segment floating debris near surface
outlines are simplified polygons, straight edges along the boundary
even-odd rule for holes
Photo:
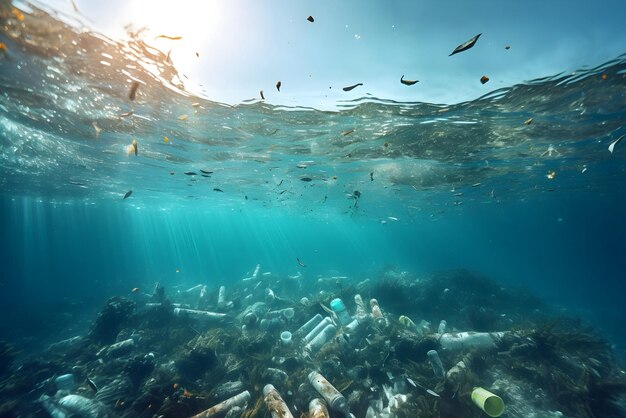
[[[308,16],[307,21],[308,21],[312,23],[315,21],[313,17],[314,16]]]
[[[133,81],[131,84],[130,90],[129,92],[129,96],[128,96],[131,101],[134,101],[136,97],[136,93],[139,87],[139,82],[137,81]]]
[[[95,131],[96,139],[98,139],[102,130],[96,123],[95,121],[93,122],[92,123],[92,127],[93,127]]]
[[[213,191],[218,192],[223,192],[223,190],[219,188],[213,188]]]
[[[484,74],[480,79],[481,84],[484,84],[488,82],[489,81],[489,77],[485,76]]]
[[[524,121],[525,126],[526,125],[530,125],[533,121],[533,118],[528,118],[528,119]]]
[[[188,172],[183,173],[188,176],[193,176],[197,175],[197,173],[192,171],[188,171]]]
[[[181,115],[177,118],[181,121],[186,121],[188,119],[188,115],[186,114],[182,114],[184,115]]]
[[[282,85],[282,82],[280,81],[279,80],[276,84],[276,88],[280,93],[280,89]]]
[[[264,94],[262,89],[261,91],[260,89],[260,96],[262,100],[265,100]]]
[[[344,136],[346,136],[351,134],[356,130],[354,129],[348,129],[350,130],[343,131],[341,134]]]
[[[465,51],[473,47],[476,43],[478,39],[482,34],[478,34],[469,40],[457,46],[449,56]]]
[[[618,138],[609,144],[608,149],[611,152],[609,153],[613,153],[615,147],[625,136],[626,138],[626,134],[622,135]]]
[[[182,38],[182,36],[170,36],[161,34],[154,38],[156,39],[160,39],[177,40],[181,40]]]
[[[400,80],[402,84],[410,86],[411,85],[413,85],[419,82],[419,80],[406,80],[404,79],[404,75],[402,75]]]
[[[135,156],[138,156],[138,141],[135,139],[133,139],[132,143],[126,147],[126,151],[128,156],[129,156],[134,153]]]
[[[308,177],[304,177],[300,178],[301,181],[306,182],[311,182],[312,180],[312,178]]]
[[[359,86],[363,86],[363,83],[358,83],[351,86],[345,87],[344,86],[343,91],[348,92],[354,89]]]
[[[123,199],[124,200],[131,196],[133,192],[134,191],[130,190],[128,191],[124,194]]]

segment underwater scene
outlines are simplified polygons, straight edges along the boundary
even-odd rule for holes
[[[284,417],[429,418],[601,418],[626,417],[626,249],[626,31],[623,27],[626,6],[619,1],[522,3],[446,1],[274,1],[52,0],[37,2],[0,1],[0,417],[280,418]]]

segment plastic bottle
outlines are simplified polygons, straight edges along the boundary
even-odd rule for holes
[[[226,291],[225,286],[220,286],[218,293],[218,300],[217,304],[218,308],[222,308],[226,307],[226,303],[225,294]]]
[[[330,408],[336,411],[340,412],[346,416],[350,416],[346,398],[323,376],[319,373],[314,371],[308,375],[308,379],[311,384],[326,401]]]
[[[330,317],[326,317],[316,325],[304,338],[305,343],[310,343],[327,325],[332,324],[332,319],[331,321]]]
[[[75,384],[75,378],[73,374],[65,374],[60,376],[59,376],[54,380],[57,390],[69,392],[73,391]]]
[[[383,315],[379,305],[376,299],[372,298],[370,301],[370,305],[372,317],[379,323],[382,324],[386,324],[386,321]]]
[[[336,332],[336,327],[332,324],[327,324],[325,328],[320,332],[306,345],[304,349],[307,353],[311,354],[317,352],[324,344],[335,336]]]
[[[317,314],[313,317],[298,329],[295,333],[297,335],[302,336],[306,336],[315,326],[321,322],[323,318],[322,318],[321,314]]]
[[[336,298],[330,302],[330,306],[337,316],[341,325],[346,326],[352,322],[353,318],[349,314],[344,303],[340,298]]]
[[[215,321],[219,321],[224,319],[228,316],[222,313],[218,313],[206,311],[197,310],[181,308],[174,308],[174,315],[177,316],[186,317],[197,320]]]
[[[447,321],[445,320],[441,320],[438,327],[438,331],[436,331],[440,334],[444,334],[446,330],[447,325]]]
[[[354,299],[356,306],[356,319],[361,323],[367,320],[367,310],[360,294],[355,294]]]
[[[441,360],[437,351],[435,350],[431,350],[427,352],[427,356],[432,368],[434,373],[436,377],[440,378],[444,377],[445,373]]]
[[[490,333],[484,332],[462,332],[460,333],[445,333],[440,336],[439,343],[444,350],[456,351],[473,349],[485,351],[491,350],[496,348],[496,344],[507,332],[494,332]]]
[[[288,331],[283,331],[280,336],[281,342],[283,346],[290,346],[292,342],[292,333]]]
[[[329,418],[329,413],[326,404],[323,400],[318,398],[315,398],[309,402],[309,418]]]
[[[240,407],[245,409],[252,398],[248,390],[243,392],[215,405],[212,407],[193,416],[192,418],[211,418],[219,416],[223,416],[230,410],[235,407]]]
[[[276,389],[272,384],[267,384],[263,389],[264,399],[265,403],[273,418],[293,418],[293,416],[286,404],[279,393]]]

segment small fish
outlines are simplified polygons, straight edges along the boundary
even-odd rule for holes
[[[95,392],[98,392],[98,388],[93,380],[89,378],[87,378],[87,383],[90,388]]]
[[[398,221],[399,219],[397,218],[392,216],[388,216],[388,220],[389,219],[393,221]]]
[[[306,267],[304,268],[308,267],[297,257],[296,259],[298,264],[302,267]]]
[[[508,50],[512,47],[510,45],[506,45],[505,48],[507,50]]]
[[[358,83],[356,84],[351,86],[345,87],[344,86],[343,91],[347,92],[350,91],[359,86],[363,86],[363,83]]]
[[[609,144],[608,150],[611,152],[609,153],[613,153],[615,145],[616,146],[625,136],[626,138],[626,134],[625,134],[623,135],[622,135],[618,138]]]
[[[355,190],[353,194],[353,195],[355,199],[359,199],[361,196],[361,192],[357,190]]]
[[[460,52],[466,51],[474,46],[478,39],[482,34],[480,32],[479,34],[475,36],[469,40],[463,43],[456,47],[452,53],[448,56],[451,56]]]
[[[555,178],[556,174],[556,172],[552,170],[553,171],[548,171],[547,175],[546,176],[547,178],[552,180],[553,179]]]
[[[374,181],[374,172],[370,172],[370,181]]]
[[[136,293],[140,291],[140,288],[136,287],[132,289],[131,292],[132,293]]]
[[[407,85],[413,85],[419,82],[419,80],[404,80],[404,76],[403,74],[400,80],[402,84]]]
[[[154,39],[157,39],[162,38],[172,40],[181,40],[182,38],[182,36],[170,36],[161,34]]]
[[[276,87],[279,92],[280,92],[280,89],[282,85],[281,81],[279,81],[276,83]]]
[[[188,119],[188,115],[184,114],[182,115],[181,115],[177,118],[182,121],[186,121]]]
[[[168,137],[164,137],[163,139],[164,143],[169,143],[169,138]]]
[[[264,94],[262,89],[261,91],[260,89],[260,96],[262,100],[265,100]]]
[[[533,118],[530,118],[524,121],[525,126],[526,125],[530,125],[533,121]]]
[[[488,77],[485,75],[484,75],[480,78],[480,82],[483,84],[487,83],[489,81],[489,77]]]
[[[201,176],[206,178],[210,178],[212,176],[205,174],[201,174]]]
[[[213,188],[213,191],[219,192],[223,192],[223,190],[219,188]]]
[[[314,18],[312,16],[308,16],[307,21],[311,22],[312,23],[314,22]]]
[[[306,182],[311,182],[312,180],[312,178],[308,177],[303,177],[299,180]]]
[[[350,129],[350,130],[345,131],[341,133],[344,137],[345,136],[352,134],[354,131],[354,129]]]
[[[481,183],[479,182],[472,184],[471,187],[477,187],[481,185]]]
[[[133,192],[134,191],[130,190],[128,191],[124,194],[123,199],[124,200],[131,196]]]
[[[204,174],[210,175],[213,174],[213,171],[209,171],[201,169],[200,168],[200,172]]]
[[[102,131],[102,129],[98,127],[95,121],[91,123],[96,133],[96,139],[98,139],[101,131]]]
[[[139,82],[135,81],[134,80],[131,84],[131,87],[129,92],[129,96],[128,96],[131,101],[134,101],[136,97],[136,93],[139,87]]]
[[[194,176],[198,174],[196,172],[188,171],[190,172],[186,172],[183,174],[190,176]]]

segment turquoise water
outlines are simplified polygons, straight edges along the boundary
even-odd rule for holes
[[[282,274],[304,273],[312,279],[329,271],[361,278],[391,265],[426,276],[437,270],[465,268],[509,284],[522,284],[570,309],[583,309],[590,318],[620,308],[624,261],[618,243],[626,228],[623,215],[625,154],[620,143],[611,155],[607,144],[626,132],[623,127],[626,62],[622,56],[596,67],[499,89],[479,99],[454,105],[396,102],[369,97],[339,102],[335,111],[273,106],[258,99],[232,107],[191,96],[176,88],[177,73],[164,55],[140,42],[118,43],[90,33],[77,33],[45,14],[32,24],[54,29],[60,39],[40,37],[21,38],[10,32],[1,36],[9,51],[1,61],[0,129],[3,242],[3,307],[28,306],[28,311],[58,304],[64,298],[95,301],[134,286],[151,286],[156,280],[175,285],[207,280],[215,283],[240,277],[261,263],[265,269]],[[129,76],[141,81],[135,102],[128,99]],[[126,152],[134,138],[138,141],[138,154]],[[296,256],[307,264],[306,271],[298,266]]]
[[[424,278],[442,271],[465,270],[493,279],[496,285],[529,288],[557,312],[578,317],[600,330],[622,357],[626,341],[623,325],[626,258],[624,254],[626,187],[626,142],[617,144],[611,154],[608,145],[626,133],[626,57],[496,90],[475,100],[456,104],[399,102],[369,95],[337,102],[332,110],[272,105],[255,98],[233,106],[197,97],[181,89],[180,76],[165,54],[139,41],[117,42],[91,32],[80,32],[45,14],[27,18],[27,28],[8,27],[0,36],[7,49],[0,57],[0,228],[2,232],[0,298],[0,336],[25,352],[36,352],[49,343],[86,332],[103,303],[113,295],[128,295],[132,288],[151,290],[157,282],[169,289],[185,289],[202,282],[214,288],[250,276],[256,265],[280,277],[301,275],[301,280],[315,282],[319,277],[345,276],[356,282],[380,277],[391,268]],[[129,100],[130,80],[139,80],[136,100]]]

